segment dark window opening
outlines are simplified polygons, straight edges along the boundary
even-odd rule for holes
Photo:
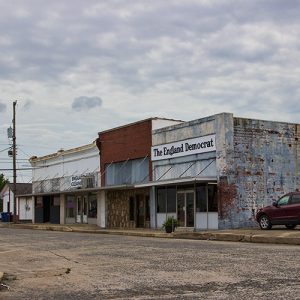
[[[135,200],[133,196],[131,198],[130,196],[129,203],[129,213],[130,221],[134,221],[135,219]]]
[[[148,194],[145,198],[145,204],[146,214],[145,218],[146,216],[146,221],[150,221],[150,205],[149,198]]]
[[[196,189],[196,212],[207,212],[207,190],[206,186],[197,186]]]
[[[208,185],[208,211],[211,212],[217,212],[218,210],[218,203],[217,190],[217,186],[215,185]]]
[[[167,188],[167,212],[170,213],[176,213],[176,187],[169,187],[171,188]]]
[[[166,189],[164,188],[159,188],[157,191],[157,213],[166,213],[166,197],[167,199]]]

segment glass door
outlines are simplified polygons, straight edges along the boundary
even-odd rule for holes
[[[82,221],[82,213],[83,209],[82,204],[82,198],[83,197],[79,196],[77,198],[77,206],[76,221],[77,223],[81,223]]]
[[[141,227],[141,228],[145,227],[145,207],[144,202],[143,195],[136,195],[136,215],[137,213],[136,220],[137,224],[136,225],[137,227]]]
[[[77,207],[76,222],[79,223],[87,223],[88,221],[87,217],[88,211],[88,201],[87,196],[78,196],[77,199]]]
[[[179,226],[183,227],[187,226],[185,224],[185,196],[184,192],[178,192],[177,195],[177,218],[179,225]]]
[[[82,210],[82,223],[88,223],[88,218],[87,220],[88,214],[88,198],[87,196],[83,196],[82,199],[83,203],[82,204],[83,209]]]
[[[194,227],[194,218],[195,214],[194,213],[194,192],[187,192],[185,193],[186,203],[186,227]]]
[[[179,223],[179,226],[184,227],[194,227],[195,209],[194,191],[180,191],[178,192],[177,193],[177,219]]]

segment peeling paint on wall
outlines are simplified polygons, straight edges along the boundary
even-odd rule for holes
[[[267,121],[236,118],[234,120],[234,151],[236,171],[235,180],[238,186],[240,202],[240,211],[243,211],[243,217],[240,213],[239,220],[240,226],[244,226],[249,225],[249,220],[255,224],[254,216],[257,210],[261,207],[269,205],[275,200],[287,192],[294,191],[300,186],[299,169],[299,125],[293,124]]]

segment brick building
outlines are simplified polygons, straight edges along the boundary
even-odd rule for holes
[[[182,226],[198,229],[217,229],[253,226],[256,224],[254,219],[257,209],[270,204],[276,199],[286,193],[300,189],[300,146],[299,142],[300,132],[300,124],[295,124],[242,118],[238,118],[229,113],[224,113],[160,129],[153,131],[152,151],[153,181],[139,186],[156,188],[153,193],[156,213],[154,227],[159,227],[168,215],[176,217]]]
[[[96,224],[103,228],[160,228],[169,215],[178,219],[181,227],[198,230],[233,228],[255,226],[255,215],[258,208],[271,204],[276,199],[286,193],[300,189],[300,147],[299,143],[300,131],[300,124],[295,124],[234,117],[231,113],[222,113],[187,122],[158,118],[151,118],[100,132],[96,143],[38,158],[32,158],[31,163],[34,168],[33,176],[34,216],[35,222],[83,223]]]
[[[105,131],[99,133],[97,144],[101,154],[100,159],[101,174],[102,198],[105,197],[106,227],[110,228],[117,227],[125,227],[129,228],[142,227],[150,227],[150,221],[151,207],[155,207],[150,202],[150,189],[146,187],[135,188],[136,184],[146,183],[152,180],[151,148],[152,142],[152,131],[160,128],[166,126],[182,123],[182,121],[158,118],[152,118]]]

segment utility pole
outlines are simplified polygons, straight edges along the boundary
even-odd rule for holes
[[[13,198],[14,202],[14,213],[13,217],[14,223],[17,223],[16,216],[17,216],[16,211],[17,207],[16,202],[16,176],[17,178],[16,171],[16,108],[17,101],[14,101],[13,104],[13,138],[12,136],[13,142],[13,190],[14,194]]]

